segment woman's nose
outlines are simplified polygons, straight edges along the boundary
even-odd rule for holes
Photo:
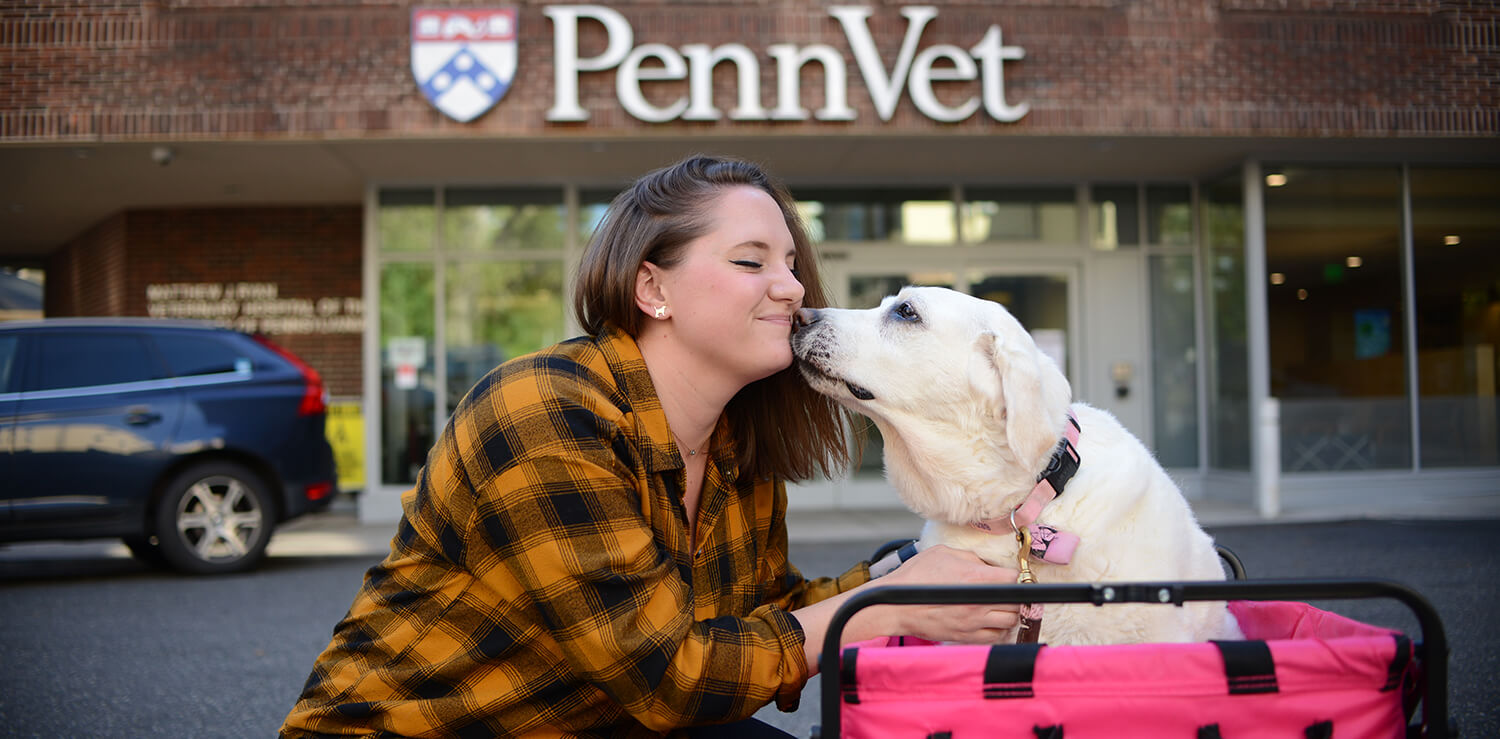
[[[785,269],[772,286],[772,298],[794,302],[800,302],[805,293],[805,288],[790,269]]]

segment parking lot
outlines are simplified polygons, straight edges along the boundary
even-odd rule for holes
[[[129,558],[123,547],[111,541],[16,545],[0,551],[0,662],[5,665],[0,693],[0,735],[24,737],[134,737],[141,736],[270,737],[291,706],[313,662],[358,588],[363,570],[376,561],[392,527],[358,525],[350,514],[321,514],[278,535],[265,568],[244,575],[193,579],[146,569]],[[1397,580],[1415,587],[1437,606],[1452,646],[1450,699],[1464,736],[1500,736],[1500,639],[1491,625],[1500,606],[1500,519],[1213,525],[1209,532],[1242,557],[1252,578],[1363,577]],[[819,538],[817,517],[806,515],[793,524],[793,560],[809,575],[834,574],[872,551],[885,537],[851,538],[845,533]],[[1382,602],[1314,602],[1318,606],[1370,622],[1414,632],[1415,623],[1398,604]],[[818,681],[813,679],[796,714],[764,709],[758,716],[804,738],[818,721]]]

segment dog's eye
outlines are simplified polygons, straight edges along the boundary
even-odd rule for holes
[[[908,302],[903,302],[896,306],[893,312],[897,318],[907,321],[917,321],[921,319],[914,307]]]

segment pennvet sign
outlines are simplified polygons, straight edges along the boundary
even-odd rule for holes
[[[616,100],[627,113],[645,122],[721,120],[725,115],[714,103],[713,78],[715,66],[728,61],[735,67],[734,105],[726,114],[735,121],[852,121],[859,113],[848,104],[849,64],[842,51],[828,44],[768,44],[762,56],[739,42],[714,46],[690,43],[675,47],[660,43],[635,44],[634,29],[622,13],[601,5],[548,6],[542,11],[553,23],[554,102],[545,115],[549,122],[583,122],[591,115],[579,102],[580,76],[614,70]],[[827,9],[842,30],[858,72],[878,116],[889,122],[904,95],[922,115],[939,122],[959,122],[983,111],[997,122],[1016,122],[1029,112],[1029,103],[1010,104],[1006,99],[1003,62],[1025,58],[1024,48],[1004,45],[1000,27],[992,24],[970,48],[940,43],[921,48],[922,33],[940,11],[930,6],[904,7],[900,12],[907,24],[894,61],[881,58],[867,24],[874,11],[867,7],[832,6]],[[449,13],[427,42],[451,44],[443,50],[452,54],[456,42],[472,48],[481,43],[505,42],[499,34],[487,34],[474,26],[485,13],[510,12],[510,63],[499,91],[485,106],[474,88],[484,88],[479,79],[467,80],[465,112],[479,110],[461,119],[428,94],[439,109],[460,120],[470,120],[498,101],[514,73],[514,8],[494,11],[415,11],[414,26],[422,13]],[[801,83],[803,69],[815,61],[823,74],[821,105],[814,110],[804,105]],[[579,27],[585,22],[602,24],[606,39],[604,51],[583,57],[579,44]],[[686,93],[669,99],[648,100],[642,83],[687,81]],[[769,109],[763,103],[760,68],[764,57],[776,66],[775,105]],[[970,84],[970,94],[950,103],[938,99],[933,83]],[[413,30],[413,68],[426,94],[429,89],[417,67],[417,31]],[[443,68],[453,74],[452,63]]]

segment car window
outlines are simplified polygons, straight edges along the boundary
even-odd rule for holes
[[[151,356],[143,336],[122,333],[88,333],[81,332],[38,336],[37,341],[40,360],[38,376],[26,384],[31,391],[93,386],[158,379],[165,376]]]
[[[249,368],[252,358],[244,351],[219,337],[170,333],[154,334],[153,339],[171,374],[178,377],[230,372],[240,368]]]
[[[13,392],[12,381],[19,382],[19,371],[14,369],[17,365],[19,337],[13,335],[9,336],[0,336],[0,393]]]

